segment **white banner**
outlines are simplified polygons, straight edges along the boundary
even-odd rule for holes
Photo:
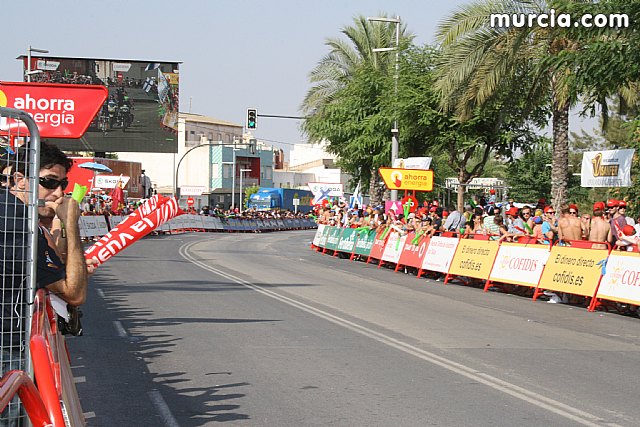
[[[401,158],[395,159],[392,166],[393,168],[410,169],[414,169],[429,170],[432,159],[431,157],[410,157],[405,159]]]
[[[459,239],[457,238],[434,236],[430,240],[421,268],[424,270],[448,273],[452,261],[459,243]]]
[[[629,303],[636,305],[640,305],[640,255],[637,253],[629,253],[622,252],[618,253],[612,253],[609,257],[606,264],[606,273],[601,280],[596,297],[606,299]]]
[[[112,64],[112,70],[118,72],[128,72],[130,69],[132,65],[131,63],[119,63],[115,62],[113,63]]]
[[[604,150],[600,151],[584,152],[583,156],[581,172],[581,187],[626,187],[631,186],[631,165],[635,149],[624,149],[622,150]]]
[[[205,186],[180,186],[180,192],[181,196],[198,196],[202,195],[206,188]]]
[[[521,244],[503,243],[499,249],[489,279],[492,281],[536,287],[539,281],[548,258],[550,251],[549,245],[541,245],[525,246]]]
[[[105,189],[111,189],[115,188],[119,180],[121,179],[124,189],[130,180],[130,176],[122,176],[122,177],[114,175],[95,175],[95,182],[94,187]]]
[[[40,70],[53,71],[57,70],[61,62],[57,61],[47,60],[37,60],[36,67],[36,68]]]
[[[318,246],[319,246],[321,236],[323,235],[325,226],[324,224],[318,224],[317,232],[316,233],[313,240],[313,245],[317,247]]]
[[[391,232],[387,240],[387,242],[382,255],[382,260],[388,262],[396,264],[398,263],[403,248],[407,238],[407,235],[401,236],[395,232]]]

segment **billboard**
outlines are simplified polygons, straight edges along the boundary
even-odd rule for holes
[[[108,97],[82,137],[75,139],[50,139],[62,149],[72,151],[113,152],[144,152],[177,153],[177,125],[179,106],[179,62],[161,62],[133,60],[40,56],[32,56],[30,67],[26,56],[22,56],[24,71],[30,70],[31,82],[88,85],[104,85],[108,91]]]

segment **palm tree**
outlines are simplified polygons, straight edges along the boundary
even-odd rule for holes
[[[524,16],[548,12],[548,2],[532,0],[486,0],[461,8],[439,26],[437,36],[441,44],[443,62],[439,65],[436,86],[442,97],[442,107],[448,110],[455,110],[462,121],[468,117],[473,109],[486,103],[518,76],[524,73],[534,82],[530,95],[531,103],[548,102],[551,108],[553,140],[552,173],[552,204],[558,207],[566,202],[568,182],[568,153],[569,109],[577,101],[570,85],[570,69],[566,67],[555,67],[543,66],[545,59],[566,50],[576,50],[576,45],[566,38],[560,28],[532,26],[492,28],[489,16],[498,13],[511,17],[515,14]]]
[[[364,16],[354,17],[354,25],[344,27],[341,31],[346,40],[338,38],[328,38],[325,44],[329,47],[329,53],[323,57],[309,75],[312,86],[307,93],[301,106],[302,112],[311,120],[322,117],[323,110],[338,99],[342,90],[353,80],[358,71],[365,69],[375,70],[387,75],[393,72],[395,55],[375,53],[374,49],[384,47],[391,47],[395,42],[395,26],[387,23],[376,21],[370,21]],[[369,191],[374,203],[380,195],[377,186],[377,169],[380,164],[373,164],[370,171],[361,171],[371,176],[362,176],[370,181]],[[306,121],[303,128],[308,135],[310,140],[318,142],[326,136],[311,131]],[[413,38],[413,34],[408,34],[404,25],[400,28],[400,35],[403,45],[410,42]],[[370,153],[374,156],[380,153]]]

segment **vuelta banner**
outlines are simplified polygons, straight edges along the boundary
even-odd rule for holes
[[[358,237],[355,244],[354,251],[355,254],[365,256],[369,256],[375,240],[376,238],[376,233],[373,229],[369,231],[362,231],[358,232]]]
[[[632,185],[630,175],[634,149],[624,149],[622,150],[607,150],[584,152],[583,156],[581,172],[581,187],[627,187]]]
[[[602,278],[596,296],[599,298],[621,302],[636,305],[640,305],[640,254],[628,252],[611,253],[607,261],[606,268],[606,273]]]
[[[91,85],[57,84],[41,83],[9,82],[0,82],[0,106],[18,109],[27,112],[37,124],[41,137],[70,138],[79,138],[84,135],[91,122],[98,112],[108,95],[108,90],[105,86]],[[0,118],[0,134],[19,130],[26,133],[27,129],[23,122],[7,118]]]
[[[461,239],[452,262],[449,274],[482,279],[488,279],[490,273],[499,248],[499,242],[488,240]]]
[[[460,240],[461,239],[448,237],[435,236],[430,238],[421,268],[425,270],[444,273],[448,273],[454,256]]]
[[[171,198],[156,206],[157,199],[152,203],[143,205],[130,215],[120,224],[109,232],[91,247],[85,251],[85,258],[90,259],[96,256],[99,265],[103,263],[127,247],[169,220],[184,213],[179,207],[175,198]]]
[[[406,235],[402,236],[395,232],[391,232],[387,240],[387,243],[384,249],[382,256],[382,260],[388,262],[392,263],[397,264],[401,255],[402,250],[407,237]]]
[[[594,296],[601,274],[601,267],[598,263],[607,259],[608,249],[586,249],[558,246],[553,246],[550,253],[547,263],[538,287],[542,289],[555,291],[590,297]]]
[[[500,245],[494,265],[489,277],[490,280],[505,283],[535,287],[537,286],[549,256],[549,245],[527,246],[519,244],[505,242]]]
[[[376,259],[380,260],[384,251],[386,241],[386,237],[384,240],[380,238],[384,232],[385,231],[378,233],[375,238],[369,255],[370,258]]]
[[[337,251],[348,253],[352,253],[354,249],[357,238],[357,233],[355,229],[351,228],[348,228],[343,230],[342,234],[336,248]]]

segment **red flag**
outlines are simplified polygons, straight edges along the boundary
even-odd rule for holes
[[[173,198],[166,199],[162,196],[163,202],[157,203],[159,198],[155,196],[146,202],[92,246],[85,251],[85,258],[90,259],[97,256],[98,266],[112,257],[172,218],[184,214],[178,205],[177,201]]]
[[[110,196],[112,200],[112,204],[111,211],[116,214],[119,214],[124,208],[124,195],[122,183],[121,179],[119,178],[118,182],[115,187],[111,192]]]

